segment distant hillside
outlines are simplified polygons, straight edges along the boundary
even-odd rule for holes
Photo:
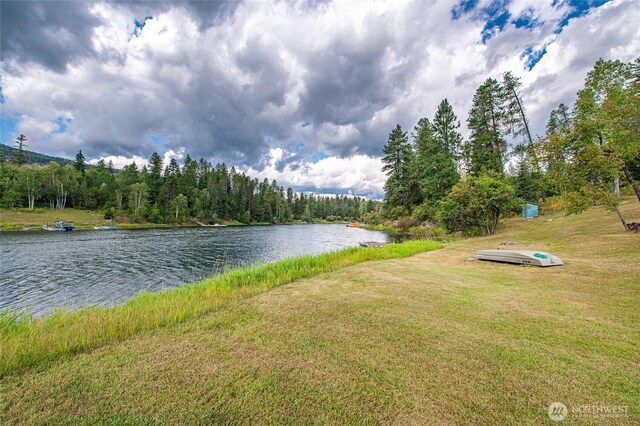
[[[40,164],[45,165],[52,161],[54,161],[63,166],[69,164],[73,164],[74,160],[59,157],[55,157],[42,154],[31,151],[25,150],[25,159],[28,164]],[[13,158],[14,158],[18,150],[15,148],[2,144],[0,144],[0,151],[4,156],[5,160],[8,161]]]

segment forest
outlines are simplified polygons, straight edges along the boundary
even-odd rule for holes
[[[469,138],[464,139],[460,130],[461,124],[447,99],[441,101],[433,118],[420,118],[410,136],[398,125],[391,131],[384,149],[383,170],[387,174],[384,203],[345,195],[326,197],[294,192],[266,179],[261,182],[223,164],[213,164],[203,159],[196,161],[187,154],[181,166],[174,158],[166,165],[156,151],[141,169],[134,162],[119,170],[101,160],[96,166],[88,166],[80,150],[71,164],[61,165],[54,161],[44,165],[28,164],[25,148],[26,137],[20,134],[10,159],[0,150],[0,204],[7,208],[17,207],[63,209],[67,207],[104,211],[105,217],[129,222],[177,223],[195,219],[208,222],[231,221],[246,223],[286,223],[294,221],[334,220],[363,220],[371,224],[392,224],[396,227],[441,226],[452,232],[456,231],[495,234],[502,219],[518,213],[525,202],[552,201],[568,213],[579,213],[596,204],[617,212],[624,228],[632,228],[617,208],[623,191],[633,192],[640,202],[637,180],[640,176],[640,58],[628,64],[617,60],[598,60],[588,74],[572,108],[562,104],[550,112],[545,134],[533,137],[530,127],[519,79],[508,71],[498,80],[490,77],[476,89],[467,121]]]
[[[18,148],[11,159],[0,158],[0,201],[5,208],[22,207],[32,210],[38,207],[62,210],[66,207],[104,211],[105,218],[125,222],[180,223],[194,219],[205,222],[233,221],[244,223],[286,223],[294,221],[337,220],[360,220],[365,213],[378,209],[380,202],[344,195],[326,197],[294,192],[291,188],[283,188],[274,180],[270,182],[266,179],[261,182],[223,164],[214,165],[203,159],[195,161],[187,154],[181,167],[174,158],[166,166],[157,152],[152,153],[149,164],[139,168],[134,162],[116,171],[112,164],[99,161],[96,166],[88,166],[81,151],[76,155],[75,162],[62,166],[54,161],[44,165],[27,164],[21,149],[27,139],[22,136],[24,141],[17,140]]]
[[[522,82],[508,71],[500,80],[489,78],[476,89],[466,125],[469,131],[468,141],[463,139],[457,117],[447,99],[441,101],[432,120],[421,118],[412,130],[411,139],[399,124],[391,132],[384,148],[383,169],[387,175],[383,210],[369,215],[367,220],[380,223],[394,221],[410,226],[422,223],[431,223],[445,227],[450,231],[469,231],[488,235],[495,234],[501,218],[520,213],[524,202],[552,202],[559,208],[570,214],[584,212],[590,205],[601,205],[617,213],[625,229],[635,229],[638,224],[628,223],[618,208],[622,191],[633,192],[640,202],[640,196],[637,181],[640,176],[640,57],[634,63],[626,63],[616,60],[598,60],[588,75],[572,109],[562,103],[550,113],[545,135],[533,138],[521,90]]]

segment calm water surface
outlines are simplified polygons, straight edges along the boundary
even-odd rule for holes
[[[122,303],[142,290],[155,291],[202,279],[221,272],[227,267],[258,264],[306,254],[317,254],[356,245],[365,241],[387,242],[392,238],[381,232],[350,228],[340,225],[290,225],[280,226],[157,229],[137,230],[52,232],[0,232],[0,309],[25,310],[35,315],[43,315],[59,307],[71,309],[89,305],[109,305]]]

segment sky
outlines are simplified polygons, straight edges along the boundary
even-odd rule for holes
[[[155,150],[165,159],[191,157],[223,162],[258,178],[268,177],[296,190],[327,194],[341,193],[381,198],[385,179],[380,160],[389,133],[398,123],[409,132],[421,117],[432,118],[441,99],[448,98],[461,122],[462,135],[468,135],[466,120],[475,90],[487,77],[498,78],[508,70],[523,80],[522,95],[533,133],[543,135],[548,113],[560,103],[572,104],[590,68],[598,58],[632,61],[640,52],[640,9],[636,0],[554,0],[278,1],[215,2],[209,1],[149,2],[0,1],[0,142],[12,145],[19,134],[27,135],[29,150],[71,158],[80,150],[94,163],[103,158],[120,167],[133,161],[142,166]]]

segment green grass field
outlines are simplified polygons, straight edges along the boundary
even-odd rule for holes
[[[595,207],[581,216],[549,216],[531,220],[513,219],[498,236],[455,241],[438,250],[409,257],[370,261],[340,268],[278,286],[242,285],[247,293],[179,321],[151,327],[57,356],[49,353],[34,363],[19,364],[0,380],[0,423],[15,424],[299,424],[320,423],[343,424],[551,424],[546,412],[550,402],[561,401],[570,409],[564,424],[639,424],[640,416],[640,234],[625,232],[614,214]],[[498,247],[505,242],[514,247],[550,251],[567,262],[564,267],[540,268],[481,262],[465,262],[477,249]],[[95,328],[114,326],[109,316],[82,327],[93,316],[80,313],[43,330],[73,342],[81,331],[90,342]],[[578,417],[574,408],[589,405],[627,407],[623,417]],[[136,303],[162,317],[172,297],[142,296]],[[37,328],[32,325],[8,334],[0,344],[3,350]],[[630,221],[640,219],[640,202],[629,200],[620,207]],[[25,351],[38,358],[47,345],[32,350],[24,339]],[[197,297],[186,299],[196,305]]]
[[[53,225],[56,220],[63,220],[74,223],[77,228],[86,228],[101,225],[110,224],[103,217],[103,213],[69,208],[64,210],[39,209],[32,211],[21,209],[0,210],[0,228],[9,229],[17,229],[21,227],[29,227],[33,229],[38,229],[46,224]]]

